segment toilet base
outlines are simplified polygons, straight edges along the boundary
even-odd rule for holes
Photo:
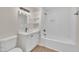
[[[15,48],[9,51],[7,52],[23,52],[22,49],[18,48]]]

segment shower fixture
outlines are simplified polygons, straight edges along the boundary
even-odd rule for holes
[[[44,15],[47,15],[47,13],[44,13]]]
[[[79,15],[79,11],[78,10],[75,14],[74,12],[74,15]]]

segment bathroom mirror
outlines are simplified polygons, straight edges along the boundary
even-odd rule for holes
[[[28,32],[29,27],[29,23],[30,15],[29,13],[19,9],[18,12],[19,25],[19,31],[22,32]]]

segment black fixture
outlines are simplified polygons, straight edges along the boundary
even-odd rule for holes
[[[44,15],[47,15],[47,13],[44,13]]]
[[[20,9],[29,13],[31,12],[29,10],[22,7],[20,7]]]
[[[48,35],[46,33],[46,29],[43,29],[44,34],[43,32],[44,36]]]
[[[43,29],[44,32],[46,32],[46,29]]]
[[[25,28],[25,32],[27,32],[27,28]]]
[[[74,15],[79,15],[79,11],[78,10],[75,14],[74,12]]]

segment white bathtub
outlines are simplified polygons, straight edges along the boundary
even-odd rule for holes
[[[57,50],[55,51],[64,52],[78,52],[79,51],[77,47],[76,48],[76,44],[72,41],[69,41],[68,39],[65,41],[64,41],[61,39],[62,40],[58,39],[54,39],[46,38],[42,37],[41,40],[41,44],[40,45],[53,49]]]
[[[0,52],[6,52],[10,50],[15,48],[16,46],[17,39],[16,41],[17,37],[17,35],[12,35],[14,36],[5,37],[7,38],[0,39]]]

